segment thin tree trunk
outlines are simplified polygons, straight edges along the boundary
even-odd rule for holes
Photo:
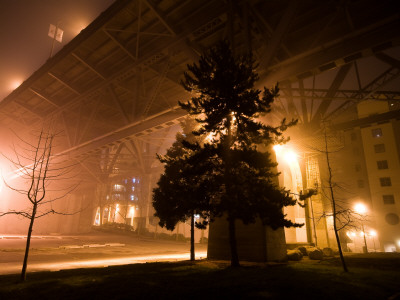
[[[236,267],[240,266],[237,250],[236,231],[235,223],[235,219],[233,217],[229,216],[228,215],[229,231],[229,238],[231,253],[231,265],[232,267]]]
[[[192,212],[191,219],[191,242],[190,255],[190,259],[191,261],[195,261],[195,247],[194,238],[195,240],[194,233],[194,229],[195,223],[194,219],[194,215]]]
[[[32,212],[32,215],[30,219],[30,223],[27,236],[27,240],[26,245],[24,258],[22,270],[20,278],[21,281],[25,281],[26,279],[26,274],[28,258],[30,246],[31,237],[33,229],[33,226],[35,218],[37,208],[37,204],[34,204]]]
[[[326,129],[325,132],[325,151],[328,169],[329,181],[328,180],[329,186],[331,199],[332,203],[333,215],[333,223],[335,236],[341,261],[344,272],[348,272],[348,269],[346,264],[344,258],[338,233],[336,221],[336,213],[337,215],[336,209],[336,205],[333,191],[332,182],[332,170],[330,164],[328,149],[328,145],[326,133]]]

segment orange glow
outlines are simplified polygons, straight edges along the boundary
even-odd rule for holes
[[[360,214],[365,214],[367,212],[367,208],[366,205],[360,202],[360,203],[355,204],[354,207],[354,211]]]
[[[286,161],[286,162],[291,163],[296,162],[297,160],[297,154],[294,152],[290,150],[285,153],[284,157]]]
[[[23,81],[19,79],[14,79],[16,80],[11,81],[10,85],[10,89],[13,90],[14,90],[19,87],[22,83]]]
[[[38,263],[30,263],[28,266],[28,272],[41,271],[47,270],[48,271],[57,271],[63,269],[91,268],[96,267],[104,267],[116,265],[120,265],[140,263],[150,262],[169,261],[177,261],[188,260],[190,255],[189,253],[180,253],[178,254],[152,255],[146,256],[135,256],[118,258],[102,259],[97,259],[82,261],[66,261],[60,262]],[[14,274],[20,272],[20,265],[13,263],[3,263],[0,272],[0,274]],[[208,252],[202,251],[198,251],[196,254],[196,259],[206,258]]]

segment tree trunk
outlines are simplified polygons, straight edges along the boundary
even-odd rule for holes
[[[332,184],[332,170],[330,164],[328,148],[328,145],[326,133],[326,128],[324,133],[325,137],[325,151],[327,163],[328,171],[328,177],[329,175],[328,181],[330,193],[333,212],[333,223],[335,236],[341,261],[344,272],[348,272],[347,266],[345,262],[342,250],[340,241],[336,224],[336,218],[337,214],[336,209],[336,205]]]
[[[191,219],[191,242],[190,255],[190,259],[191,261],[195,261],[195,247],[194,238],[195,240],[194,233],[195,222],[194,219],[194,215],[192,212]]]
[[[37,208],[37,204],[34,204],[32,212],[32,215],[30,219],[30,223],[27,236],[27,240],[26,245],[24,258],[23,265],[20,278],[20,281],[25,281],[26,279],[26,274],[28,258],[30,246],[31,237]]]
[[[229,238],[231,254],[231,265],[232,267],[236,267],[240,266],[237,250],[236,231],[235,223],[235,219],[233,217],[229,216],[228,215],[229,231]]]

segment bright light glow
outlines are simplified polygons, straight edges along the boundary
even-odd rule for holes
[[[281,152],[283,148],[283,146],[279,144],[277,144],[273,146],[273,150],[277,153]]]
[[[130,207],[130,217],[133,218],[134,216],[135,208],[134,207]]]
[[[356,233],[351,231],[348,231],[347,234],[348,237],[355,237],[356,235]]]
[[[15,90],[17,88],[22,84],[22,80],[21,80],[15,79],[17,80],[13,80],[10,84],[10,88],[11,90]]]
[[[364,236],[364,232],[361,231],[359,234],[361,238],[362,237]]]
[[[377,236],[377,232],[375,230],[371,230],[369,234],[371,234],[369,235],[373,237]]]
[[[285,152],[284,157],[285,161],[288,163],[292,163],[297,161],[297,154],[294,152],[290,150],[290,151]]]
[[[397,244],[400,248],[400,240],[399,241],[398,239]]]
[[[367,206],[366,208],[365,204],[362,203],[358,203],[354,205],[354,211],[360,214],[365,214],[367,211]]]

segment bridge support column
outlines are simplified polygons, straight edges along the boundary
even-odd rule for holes
[[[276,261],[287,261],[286,248],[284,229],[280,228],[276,230],[272,230],[270,227],[262,225],[261,220],[253,224],[245,225],[240,221],[236,221],[236,234],[239,259],[241,261],[269,262]],[[208,244],[208,259],[231,260],[231,255],[229,241],[228,223],[225,215],[210,224]]]

